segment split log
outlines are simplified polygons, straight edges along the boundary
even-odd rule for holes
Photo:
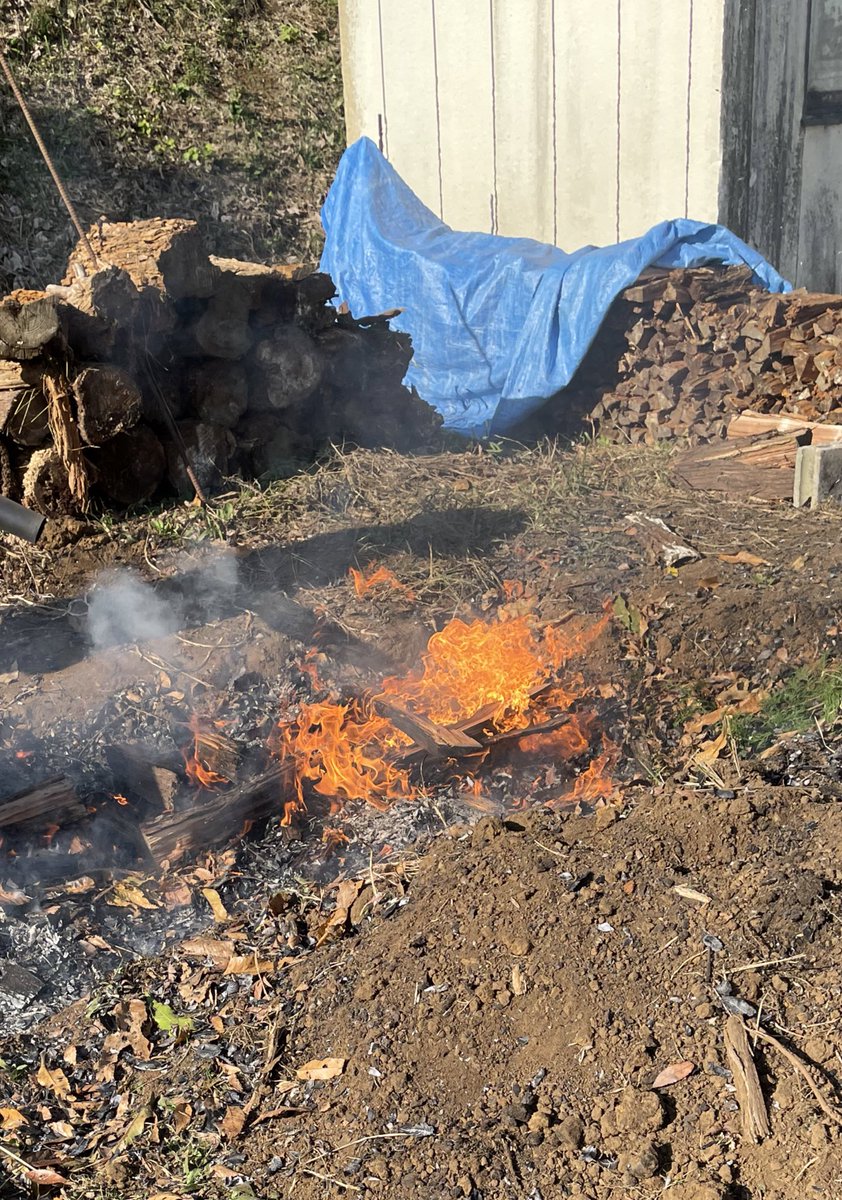
[[[138,288],[155,287],[174,300],[209,297],[213,292],[215,272],[209,261],[196,222],[184,219],[155,219],[123,223],[98,222],[87,233],[101,266],[117,266],[126,271]],[[89,273],[89,261],[81,244],[77,244],[71,255],[64,283],[72,286],[78,276],[75,267],[81,268],[83,277]]]
[[[36,358],[51,344],[58,341],[62,332],[62,323],[55,299],[48,296],[42,296],[26,303],[10,298],[0,302],[0,358],[24,361]]]
[[[204,794],[195,808],[182,812],[165,814],[141,825],[141,831],[150,859],[160,865],[173,863],[188,855],[223,845],[239,834],[245,823],[282,815],[284,794],[289,782],[289,768],[284,766],[277,766],[249,781],[221,793]]]
[[[240,364],[217,362],[196,364],[188,368],[185,379],[186,387],[191,406],[200,421],[233,429],[248,409],[248,383],[245,371]]]
[[[89,483],[87,465],[82,453],[82,446],[72,405],[70,385],[64,375],[57,370],[50,370],[44,373],[43,386],[47,401],[49,425],[54,451],[66,475],[67,485],[74,507],[82,511],[87,511],[89,496]]]
[[[733,442],[723,446],[710,446],[688,452],[674,461],[673,468],[676,474],[693,489],[721,491],[768,500],[787,500],[792,499],[798,442],[793,435],[781,435],[773,438],[745,439],[751,444],[741,447]]]
[[[234,449],[233,439],[230,431],[220,426],[193,421],[180,421],[178,427],[186,446],[192,467],[202,488],[211,492],[219,487],[229,468],[229,461]],[[188,499],[194,495],[194,487],[188,477],[181,457],[176,446],[171,441],[166,447],[168,476],[170,482],[180,496]]]
[[[252,394],[252,406],[257,409],[284,409],[300,403],[313,395],[322,380],[323,365],[315,344],[309,336],[294,325],[277,325],[272,331],[271,335],[258,343],[251,357],[254,372]]]
[[[842,440],[842,425],[825,424],[783,415],[769,415],[747,410],[732,419],[728,426],[727,435],[729,439],[739,439],[772,433],[788,434],[795,437],[801,434],[810,433],[810,445],[829,444]]]
[[[172,811],[174,797],[184,777],[184,760],[176,750],[168,751],[149,743],[121,743],[104,747],[104,754],[112,774],[115,791],[131,798],[133,811],[143,816],[155,813]]]
[[[73,381],[72,388],[76,403],[77,424],[82,438],[89,446],[98,446],[137,424],[142,414],[143,404],[140,390],[130,375],[119,367],[108,364],[93,364],[83,368]]]
[[[69,780],[63,776],[56,776],[19,792],[0,801],[0,828],[19,827],[26,829],[36,828],[40,833],[49,825],[59,824],[63,825],[83,819],[87,815],[87,811]]]
[[[131,430],[117,435],[99,447],[87,451],[87,458],[94,465],[98,490],[118,504],[127,507],[141,503],[152,498],[162,483],[166,470],[166,453],[160,440],[153,430],[143,423]]]

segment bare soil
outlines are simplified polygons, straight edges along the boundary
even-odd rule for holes
[[[45,738],[65,696],[91,707],[92,732],[110,692],[141,678],[153,717],[156,671],[130,647],[90,655],[84,622],[92,576],[102,565],[130,565],[182,602],[192,573],[224,548],[236,555],[240,589],[221,606],[197,600],[166,647],[169,675],[195,700],[247,670],[280,678],[315,640],[333,677],[357,692],[415,660],[430,631],[451,615],[528,611],[536,621],[593,621],[609,603],[615,618],[584,664],[601,690],[605,730],[621,747],[613,793],[602,802],[556,812],[498,792],[481,809],[433,797],[420,821],[348,807],[334,822],[350,841],[315,863],[306,822],[283,888],[269,878],[282,842],[267,837],[245,856],[211,856],[170,879],[137,883],[158,904],[182,891],[206,927],[184,944],[174,906],[164,952],[150,959],[133,955],[84,1002],[1,1046],[3,1145],[29,1164],[61,1173],[67,1197],[320,1196],[588,1198],[667,1195],[678,1200],[785,1200],[842,1195],[842,977],[840,973],[840,733],[837,704],[839,513],[691,494],[673,482],[665,453],[583,445],[572,449],[406,456],[358,451],[266,493],[243,490],[216,519],[182,508],[106,528],[65,527],[52,533],[60,552],[8,550],[3,572],[10,599],[2,621],[6,752],[25,724]],[[745,1012],[754,1053],[772,1134],[758,1145],[747,1139],[724,1041],[725,1019],[736,1007]],[[668,571],[642,541],[632,513],[658,515],[703,557]],[[414,593],[355,593],[346,571],[383,563]],[[11,1160],[6,1195],[22,1195],[21,1168]],[[56,909],[74,939],[78,923],[66,898]],[[655,1085],[661,1071],[687,1063],[676,1082]],[[212,919],[206,888],[213,887],[225,910]],[[231,953],[252,958],[231,971]]]

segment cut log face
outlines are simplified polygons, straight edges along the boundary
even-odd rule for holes
[[[126,507],[151,499],[162,483],[166,468],[166,456],[162,443],[153,430],[146,425],[140,424],[131,430],[117,435],[97,449],[88,452],[89,461],[94,465],[98,489],[112,501]]]
[[[98,446],[136,424],[142,415],[143,407],[141,392],[134,380],[121,368],[107,364],[95,364],[84,368],[73,380],[73,391],[76,402],[78,427],[83,440],[90,446]]]
[[[150,286],[158,288],[174,300],[211,296],[214,285],[214,269],[210,263],[196,223],[182,219],[151,219],[126,223],[101,222],[91,227],[88,235],[101,266],[112,265],[124,269],[139,288]],[[77,277],[75,268],[78,263],[85,275],[89,274],[89,261],[84,248],[78,243],[71,256],[64,282],[72,286]]]
[[[186,374],[186,385],[191,406],[202,422],[234,428],[248,408],[248,384],[245,369],[238,364],[221,362],[196,364],[190,367]]]
[[[30,460],[23,477],[22,487],[24,504],[49,516],[67,515],[73,511],[74,504],[68,481],[67,472],[56,450],[52,447],[35,451]]]
[[[315,344],[310,337],[294,325],[275,326],[271,335],[257,344],[252,359],[254,365],[253,386],[253,406],[257,408],[284,409],[300,403],[312,396],[322,381],[323,365]]]
[[[209,357],[234,360],[243,357],[251,347],[253,338],[249,325],[249,296],[237,284],[236,278],[233,285],[220,286],[210,301],[207,308],[195,324],[193,334],[197,345],[201,352]]]
[[[0,360],[0,430],[12,439],[24,445],[39,446],[45,441],[49,431],[47,402],[43,390],[43,366],[38,362],[20,363]]]
[[[24,361],[36,358],[52,343],[60,338],[62,331],[62,324],[56,302],[52,297],[44,296],[25,304],[10,298],[0,303],[0,358]]]

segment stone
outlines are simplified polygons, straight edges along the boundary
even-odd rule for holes
[[[561,1118],[555,1127],[555,1139],[558,1145],[565,1149],[573,1151],[577,1150],[582,1144],[584,1130],[582,1121],[576,1115],[569,1115]]]
[[[842,504],[842,445],[803,445],[797,449],[793,493],[793,503],[797,508],[809,505],[812,509],[829,500]]]

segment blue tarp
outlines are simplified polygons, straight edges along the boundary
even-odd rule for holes
[[[755,251],[722,226],[681,219],[661,222],[639,238],[600,248],[588,246],[572,253],[528,239],[453,231],[423,205],[369,139],[363,137],[345,151],[321,213],[327,239],[320,266],[333,278],[339,297],[357,318],[394,308],[404,309],[392,324],[411,335],[414,353],[405,381],[443,415],[445,427],[470,437],[504,432],[569,383],[615,297],[649,266],[684,267],[713,263],[750,265],[756,283],[772,291],[790,291],[790,285]]]

